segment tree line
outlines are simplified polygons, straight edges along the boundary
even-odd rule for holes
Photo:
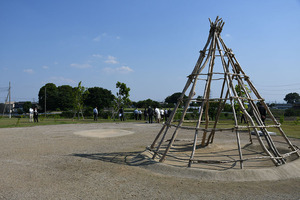
[[[116,86],[119,90],[115,96],[110,90],[100,87],[96,87],[86,88],[82,86],[80,81],[77,87],[72,87],[69,85],[56,86],[54,83],[48,83],[41,87],[38,94],[39,104],[41,112],[48,111],[61,111],[78,110],[82,110],[84,105],[85,108],[98,107],[99,110],[106,108],[113,108],[117,110],[121,107],[126,107],[130,106],[140,108],[145,108],[149,106],[153,107],[168,107],[172,108],[177,101],[181,93],[175,93],[167,97],[163,105],[159,102],[151,99],[142,100],[137,102],[131,101],[129,97],[130,88],[125,85],[125,83],[117,82]],[[187,98],[186,96],[183,98]]]
[[[46,112],[55,111],[72,111],[72,113],[82,113],[86,111],[92,112],[93,107],[98,107],[98,110],[102,110],[106,108],[111,110],[113,113],[117,113],[121,107],[128,108],[126,107],[146,108],[150,106],[154,108],[155,107],[173,108],[181,94],[180,92],[173,93],[172,95],[166,97],[163,103],[149,99],[143,100],[136,102],[130,100],[129,96],[130,89],[125,83],[117,82],[115,87],[119,89],[115,96],[110,90],[100,87],[93,87],[87,88],[81,85],[81,82],[79,82],[77,87],[72,87],[68,85],[57,86],[53,83],[48,83],[41,87],[38,94],[39,104],[41,112],[48,111]],[[290,93],[285,96],[284,100],[288,103],[300,103],[300,97],[298,93]],[[210,115],[213,116],[216,110],[218,105],[215,101],[210,104]],[[200,100],[189,105],[192,107],[200,107],[201,103],[202,96],[196,98]],[[231,106],[226,104],[224,110],[226,112],[231,112]],[[183,101],[188,97],[184,95]],[[30,106],[26,104],[26,108]]]
[[[72,87],[68,85],[57,86],[52,83],[48,83],[44,86],[40,88],[38,95],[39,105],[42,111],[45,111],[45,108],[48,111],[68,111],[73,109],[77,109],[81,110],[83,105],[89,107],[97,107],[100,109],[107,107],[111,107],[114,99],[115,98],[111,91],[100,87],[96,87],[86,88],[82,86],[80,81],[77,87]]]

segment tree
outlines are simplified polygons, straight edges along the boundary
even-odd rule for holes
[[[203,97],[201,96],[199,96],[195,99],[197,100],[195,103],[195,101],[191,103],[190,102],[190,106],[195,106],[193,107],[200,106],[202,105],[202,101]]]
[[[106,107],[111,107],[113,101],[115,97],[114,96],[110,90],[104,89],[100,87],[95,87],[91,88],[88,88],[88,94],[84,102],[86,106],[95,107],[96,107],[97,105],[98,109],[108,108]]]
[[[74,90],[71,86],[67,85],[57,86],[58,93],[57,98],[57,105],[60,110],[67,111],[73,108],[74,106]]]
[[[212,119],[210,120],[214,120],[214,119],[217,114],[217,113],[219,106],[219,102],[215,101],[211,102],[210,101],[209,106],[208,113],[210,118]]]
[[[166,97],[165,102],[169,104],[176,104],[178,100],[182,93],[180,92],[176,92],[178,93],[175,93],[170,96]],[[186,97],[188,96],[184,95],[183,100],[186,99],[188,98]]]
[[[33,107],[32,106],[32,103],[30,101],[26,101],[23,106],[23,112],[27,113],[28,111],[29,113],[29,108]]]
[[[131,101],[130,102],[129,95],[130,88],[126,86],[126,84],[125,83],[117,82],[116,84],[116,88],[120,89],[119,90],[117,93],[117,95],[114,100],[114,111],[113,116],[114,118],[114,114],[118,112],[121,107],[125,107],[128,106]]]
[[[88,94],[88,92],[86,88],[82,86],[81,85],[81,80],[78,84],[78,86],[74,88],[74,117],[77,112],[78,116],[78,120],[80,118],[79,116],[81,112],[81,114],[83,119],[84,119],[83,112],[84,101]]]
[[[160,103],[159,105],[159,102],[151,100],[152,99],[146,99],[148,100],[139,101],[136,103],[136,107],[141,108],[146,108],[150,106],[153,108],[155,107],[159,107]]]
[[[295,102],[300,102],[300,97],[298,93],[294,92],[295,93],[289,93],[285,96],[284,100],[288,103],[291,104],[297,103]]]
[[[58,94],[56,85],[52,83],[47,83],[46,85],[41,88],[40,89],[38,96],[39,96],[39,104],[41,107],[44,112],[45,110],[45,87],[46,89],[46,110],[54,111],[58,108],[57,101]]]

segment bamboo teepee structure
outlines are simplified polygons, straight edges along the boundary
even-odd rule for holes
[[[216,134],[221,131],[229,130],[235,133],[239,158],[235,161],[240,163],[240,168],[243,168],[243,162],[248,159],[243,158],[240,141],[240,131],[246,129],[249,133],[251,143],[252,143],[251,132],[255,135],[262,149],[265,153],[267,158],[272,160],[276,167],[286,163],[286,157],[295,154],[299,157],[299,148],[293,145],[282,129],[280,123],[278,123],[263,99],[241,67],[231,49],[227,47],[221,37],[222,29],[225,23],[218,16],[214,22],[209,19],[210,23],[210,29],[208,39],[203,49],[192,72],[188,77],[188,79],[175,107],[167,120],[163,125],[149,149],[153,152],[153,159],[159,159],[160,162],[164,162],[172,149],[178,135],[181,129],[188,129],[194,132],[192,148],[188,160],[188,167],[191,167],[192,163],[197,163],[195,156],[197,148],[204,148],[212,143]],[[226,103],[230,101],[234,120],[234,125],[230,128],[218,128],[218,121]],[[283,154],[279,152],[266,128],[276,129],[284,139],[290,150],[288,153]],[[201,104],[197,116],[194,126],[185,126],[184,122],[190,105],[193,102]],[[265,125],[264,120],[261,119],[260,109],[257,104],[260,104],[265,110],[269,117],[272,121],[273,125]],[[203,98],[195,98],[196,92],[200,92],[196,89],[197,82],[204,79]],[[217,107],[214,122],[210,121],[209,112],[211,102],[217,103]],[[215,82],[219,82],[220,94],[219,98],[211,98],[211,91],[215,92],[214,86]],[[239,117],[242,113],[246,119],[247,124],[239,124]],[[175,117],[179,111],[181,115],[177,121]],[[217,62],[220,64],[219,68],[215,67]],[[183,105],[183,110],[179,109]]]

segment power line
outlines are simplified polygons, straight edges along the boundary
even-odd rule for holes
[[[287,84],[283,85],[263,85],[254,83],[255,86],[264,87],[282,87],[295,86],[299,86],[300,84],[300,83]]]
[[[279,89],[259,89],[259,91],[287,91],[285,92],[289,91],[293,91],[291,90],[296,91],[300,91],[300,88],[294,88],[296,89],[292,88],[283,88]]]

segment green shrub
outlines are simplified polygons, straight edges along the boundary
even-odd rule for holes
[[[92,117],[93,115],[93,108],[91,107],[86,107],[84,111],[84,116],[87,117]],[[100,114],[100,111],[99,112]]]
[[[297,125],[298,125],[300,120],[299,121],[299,117],[296,117],[295,121],[294,119],[294,124]]]
[[[20,122],[20,119],[22,118],[18,118],[16,124],[16,126],[18,126]]]
[[[98,117],[102,118],[103,119],[107,119],[111,117],[112,113],[107,111],[100,110]]]
[[[60,116],[66,118],[73,118],[74,114],[73,111],[65,111],[61,113]]]
[[[283,124],[284,122],[284,115],[280,116],[280,123]]]
[[[290,108],[291,109],[286,109],[284,113],[284,116],[299,116],[300,114],[300,109]]]
[[[60,118],[61,116],[61,114],[49,114],[48,113],[47,118],[56,119]]]

